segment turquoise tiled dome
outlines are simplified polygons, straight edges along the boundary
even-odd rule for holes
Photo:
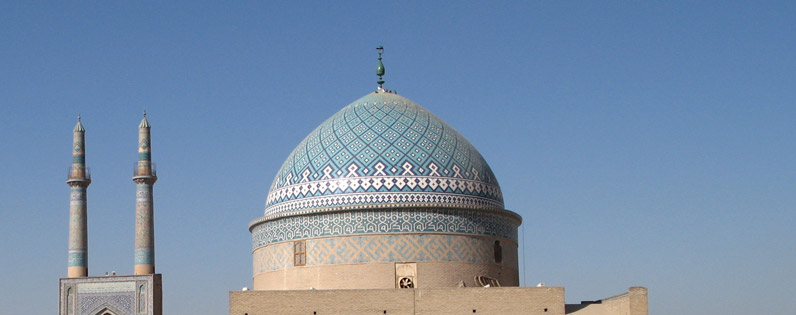
[[[457,131],[424,108],[399,95],[382,91],[369,94],[350,104],[329,118],[307,136],[290,154],[278,172],[273,182],[266,202],[265,217],[274,217],[293,214],[354,209],[422,207],[442,207],[504,210],[501,191],[494,174],[479,152]]]

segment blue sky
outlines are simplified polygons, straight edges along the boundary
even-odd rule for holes
[[[486,158],[501,184],[507,208],[524,216],[521,282],[565,286],[568,304],[624,293],[631,284],[649,287],[651,314],[750,314],[790,313],[796,306],[791,287],[796,280],[796,92],[796,4],[792,2],[432,2],[189,2],[0,2],[0,128],[3,146],[0,192],[1,267],[7,285],[0,286],[0,314],[56,312],[58,278],[66,276],[69,189],[64,180],[71,161],[71,131],[80,112],[86,131],[87,162],[94,175],[89,191],[89,274],[133,273],[134,184],[131,180],[141,113],[146,108],[152,128],[153,159],[160,170],[155,192],[157,272],[164,274],[164,309],[167,314],[226,314],[229,291],[251,285],[251,244],[248,223],[263,214],[267,191],[281,163],[304,136],[339,109],[375,89],[376,45],[385,46],[386,86],[429,109],[463,134]]]

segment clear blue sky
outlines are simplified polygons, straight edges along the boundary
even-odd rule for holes
[[[785,314],[796,309],[793,291],[796,269],[796,2],[631,1],[627,2],[343,2],[177,2],[85,3],[0,1],[0,133],[2,140],[0,195],[1,269],[0,314],[55,314],[58,278],[66,276],[69,187],[64,183],[71,152],[72,129],[80,112],[87,132],[87,162],[94,175],[89,191],[89,273],[98,276],[109,270],[128,275],[133,267],[134,193],[131,168],[137,157],[137,125],[145,108],[152,127],[153,158],[161,175],[155,187],[157,271],[163,274],[165,314],[226,314],[229,291],[251,285],[251,241],[247,223],[263,214],[267,191],[281,163],[304,136],[338,109],[375,89],[376,45],[385,46],[386,85],[447,121],[475,145],[492,167],[502,187],[507,208],[523,215],[522,283],[565,286],[569,303],[602,298],[626,291],[631,284],[649,287],[651,314]]]

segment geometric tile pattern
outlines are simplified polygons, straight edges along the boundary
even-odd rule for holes
[[[441,207],[449,207],[473,209],[489,209],[498,211],[502,209],[502,204],[496,202],[492,199],[451,193],[404,192],[378,192],[374,193],[340,193],[329,196],[308,197],[282,202],[271,207],[272,213],[268,218],[275,218],[280,216],[323,212],[333,208],[333,210],[347,210],[381,208],[397,208],[410,206]]]
[[[139,276],[116,276],[94,277],[64,278],[60,279],[59,288],[59,314],[69,314],[69,307],[74,315],[89,315],[106,314],[101,310],[108,310],[115,314],[143,314],[147,315],[160,314],[160,305],[156,306],[154,301],[162,299],[158,289],[161,284],[160,275],[143,275]]]
[[[401,197],[420,204],[435,205],[434,199],[448,198],[447,203],[456,207],[503,208],[503,198],[497,181],[491,169],[478,151],[453,128],[424,108],[397,94],[381,92],[369,94],[347,106],[324,122],[307,136],[287,158],[274,179],[266,203],[265,216],[326,207],[346,206],[350,208],[384,204],[402,192]],[[313,198],[312,202],[295,202],[306,198]],[[461,198],[450,198],[451,194]]]
[[[135,296],[134,291],[127,293],[103,293],[87,294],[84,296],[80,296],[79,313],[77,314],[92,314],[92,311],[98,311],[102,308],[107,308],[122,314],[135,314]]]
[[[293,266],[294,261],[293,244],[292,242],[283,242],[285,243],[274,244],[268,247],[258,250],[253,253],[254,265],[253,263],[255,274],[268,270],[286,269]]]
[[[494,240],[482,238],[457,235],[408,234],[404,235],[378,235],[315,239],[306,241],[307,251],[307,261],[306,266],[315,266],[335,264],[370,263],[375,262],[405,262],[438,261],[480,263],[494,264]],[[280,269],[293,268],[293,250],[291,242],[272,245],[256,250],[254,254],[254,274]],[[508,255],[504,256],[503,265],[512,266],[516,265],[516,254],[512,255],[516,248],[509,248],[510,244],[505,244],[503,253]]]
[[[435,233],[452,234],[464,234],[499,237],[517,241],[517,229],[520,223],[519,216],[505,210],[496,212],[473,210],[409,208],[402,209],[345,211],[286,217],[253,224],[251,229],[253,245],[253,249],[271,244],[288,241],[322,237],[369,234]]]

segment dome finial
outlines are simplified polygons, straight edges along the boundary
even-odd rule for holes
[[[379,85],[379,89],[382,89],[382,85],[386,82],[382,79],[385,73],[385,68],[382,62],[382,60],[383,46],[379,46],[376,48],[378,52],[378,59],[377,74],[379,76],[379,80],[377,82]]]
[[[144,109],[143,112],[143,117],[146,118],[146,109]]]

